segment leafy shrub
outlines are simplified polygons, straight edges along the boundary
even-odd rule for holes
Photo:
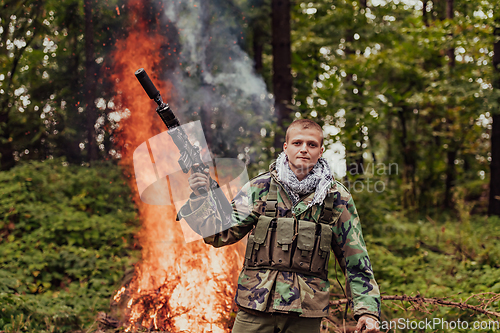
[[[131,266],[137,253],[134,249],[133,236],[138,226],[135,209],[130,196],[130,191],[120,169],[109,163],[102,163],[91,168],[67,165],[63,160],[48,160],[44,162],[33,162],[20,165],[7,172],[0,172],[0,330],[11,331],[21,331],[44,330],[50,332],[60,332],[82,328],[94,322],[96,312],[109,309],[109,300],[119,283],[125,269]]]
[[[455,218],[451,212],[441,212],[433,216],[404,212],[393,204],[393,196],[390,192],[383,195],[363,193],[353,193],[362,224],[364,236],[377,282],[383,295],[403,295],[441,298],[445,298],[450,301],[461,302],[471,296],[482,293],[493,293],[500,294],[500,218],[496,216],[469,215],[473,205],[463,200],[456,200],[458,214]],[[498,320],[473,311],[441,306],[429,306],[431,313],[416,311],[410,302],[402,302],[382,301],[382,320],[388,321],[401,319],[420,320],[438,318],[449,321],[463,320],[471,324],[476,321]],[[342,298],[342,291],[335,279],[334,264],[330,262],[330,278],[332,286],[332,292]],[[488,310],[500,312],[500,301],[494,301],[488,306]],[[468,303],[477,306],[481,305],[481,300],[471,299]],[[342,285],[344,280],[337,264],[337,275]],[[341,322],[342,313],[334,312]],[[465,332],[469,330],[450,330],[449,332]],[[492,294],[486,294],[480,297],[491,298]],[[487,329],[482,332],[494,332]]]

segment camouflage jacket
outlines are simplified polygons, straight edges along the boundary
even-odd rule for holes
[[[293,272],[280,271],[271,269],[253,270],[244,267],[239,277],[235,301],[241,307],[265,312],[296,313],[303,317],[324,317],[328,315],[330,286],[328,280]],[[380,295],[370,262],[362,234],[360,221],[351,194],[339,181],[333,181],[329,194],[340,192],[334,207],[340,217],[332,226],[333,236],[332,249],[341,267],[347,276],[346,291],[356,319],[365,313],[380,319]],[[274,163],[270,167],[270,171],[252,179],[233,201],[233,208],[236,202],[248,204],[250,214],[240,214],[235,210],[232,215],[233,227],[214,235],[204,238],[205,242],[216,247],[232,244],[243,238],[254,228],[260,215],[264,213],[271,177],[278,183],[278,216],[291,216],[293,211],[298,219],[318,222],[323,205],[307,207],[309,202],[313,199],[314,193],[305,196],[294,206],[278,179]],[[191,199],[180,209],[180,215],[187,221],[203,221],[208,224],[221,223],[218,215],[205,197],[203,203],[195,205]],[[193,211],[193,207],[199,207]]]

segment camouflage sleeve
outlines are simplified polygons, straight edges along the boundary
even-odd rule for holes
[[[211,195],[204,198],[201,204],[190,198],[182,207],[179,212],[180,217],[184,218],[194,231],[203,236],[205,243],[218,247],[232,244],[240,240],[250,231],[256,223],[260,214],[255,211],[250,198],[254,196],[250,192],[252,187],[248,185],[239,192],[231,203],[233,208],[232,214],[232,223],[229,229],[218,232],[211,232],[207,230],[222,230],[222,220],[220,215],[216,208]]]
[[[333,225],[334,242],[333,247],[341,266],[345,270],[347,285],[348,298],[352,298],[354,318],[358,319],[361,315],[366,314],[373,315],[380,319],[380,307],[381,305],[379,287],[375,280],[372,268],[362,233],[361,225],[355,205],[351,195],[347,191],[346,196],[342,195],[342,204],[339,208],[343,209],[337,223]]]

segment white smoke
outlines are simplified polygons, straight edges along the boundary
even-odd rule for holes
[[[214,132],[212,136],[234,150],[241,152],[246,148],[236,144],[240,137],[259,135],[263,124],[271,120],[274,101],[270,98],[264,81],[261,76],[255,73],[253,61],[242,49],[238,43],[243,36],[235,17],[225,12],[225,8],[217,8],[213,1],[202,3],[203,0],[177,0],[164,2],[166,17],[175,25],[179,34],[180,50],[178,63],[183,65],[168,74],[168,79],[174,83],[178,97],[175,103],[176,111],[183,113],[186,118],[197,119],[196,112],[204,111],[213,123],[212,128]]]

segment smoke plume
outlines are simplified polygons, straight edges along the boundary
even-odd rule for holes
[[[235,7],[222,6],[213,1],[201,0],[181,0],[164,2],[164,13],[170,24],[175,25],[178,35],[179,46],[178,55],[178,67],[166,72],[168,80],[173,83],[177,93],[172,103],[183,116],[186,121],[200,118],[211,153],[221,157],[245,157],[248,163],[248,147],[251,143],[260,142],[263,125],[270,122],[274,103],[263,79],[255,73],[252,59],[242,50],[243,36],[241,10]]]

